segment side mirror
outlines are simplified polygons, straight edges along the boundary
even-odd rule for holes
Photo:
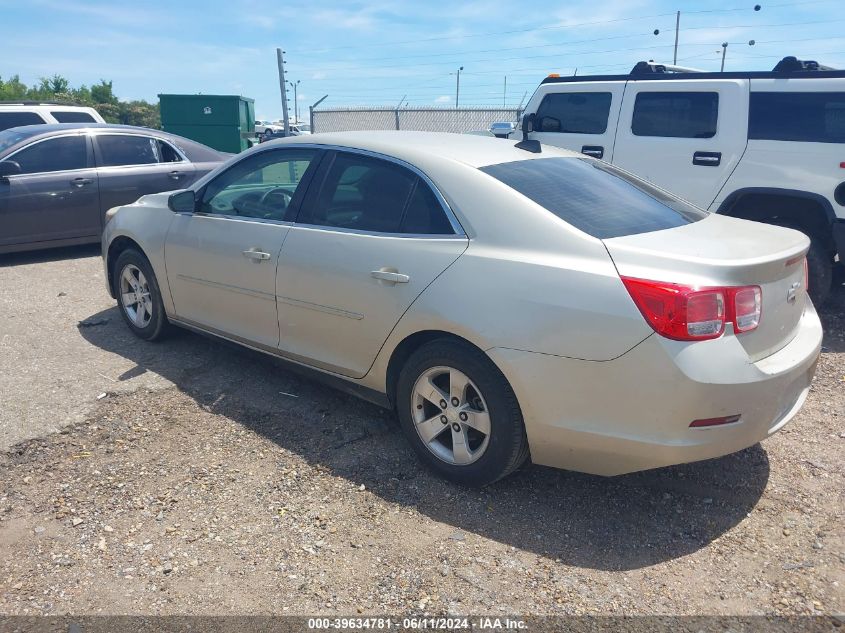
[[[522,120],[522,130],[523,138],[520,142],[515,144],[515,148],[534,153],[541,153],[541,146],[539,142],[540,141],[528,139],[528,134],[534,130],[535,114],[532,113],[524,116]]]
[[[191,190],[182,190],[171,194],[168,199],[168,206],[173,212],[180,213],[192,213],[196,211],[196,200],[194,192]]]
[[[516,130],[516,124],[512,122],[495,122],[490,125],[489,132],[497,138],[508,138],[510,134]]]
[[[9,176],[16,175],[21,173],[21,168],[19,164],[15,161],[2,161],[0,164],[0,179],[5,179]]]

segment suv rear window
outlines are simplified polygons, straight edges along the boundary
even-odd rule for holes
[[[604,162],[587,159],[554,157],[497,164],[479,168],[485,173],[497,179],[533,201],[576,228],[596,238],[603,239],[667,229],[688,224],[706,217],[708,213],[666,193]]]
[[[641,136],[687,138],[712,138],[717,132],[718,92],[642,92],[636,95],[631,127],[633,135]]]
[[[554,93],[546,95],[541,102],[536,113],[537,131],[548,132],[590,134],[602,134],[606,132],[611,104],[612,94],[608,92],[579,92],[577,93]]]
[[[60,123],[64,123],[97,122],[89,113],[82,111],[51,111],[50,114]]]
[[[44,124],[44,119],[34,112],[0,112],[0,130],[5,130],[13,127]]]
[[[845,92],[751,92],[750,97],[749,126],[748,139],[832,143],[845,143]]]

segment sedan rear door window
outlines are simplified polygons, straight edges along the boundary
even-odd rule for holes
[[[502,182],[533,201],[576,228],[594,237],[604,239],[671,228],[695,222],[707,216],[706,212],[602,161],[587,159],[555,157],[511,162],[481,167],[482,171]]]
[[[99,158],[98,162],[100,167],[154,164],[159,162],[158,155],[157,140],[151,137],[132,135],[121,135],[101,134],[96,136],[96,140],[99,150]]]
[[[88,167],[86,140],[85,135],[74,135],[37,142],[16,152],[8,159],[17,162],[21,167],[21,173],[26,174],[84,169]]]
[[[352,153],[338,152],[324,175],[321,188],[316,199],[304,209],[297,221],[299,223],[378,233],[436,234],[453,234],[454,230],[442,206],[427,183],[410,170],[393,162]]]

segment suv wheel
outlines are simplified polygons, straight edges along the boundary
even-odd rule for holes
[[[396,398],[399,416],[404,432],[418,456],[437,472],[456,483],[475,486],[487,485],[511,473],[524,463],[528,456],[528,447],[522,416],[515,394],[502,373],[482,352],[462,342],[442,339],[424,345],[411,356],[401,371],[398,380]]]

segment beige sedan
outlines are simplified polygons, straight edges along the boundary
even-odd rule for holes
[[[423,133],[365,132],[290,138],[265,144],[239,155],[183,192],[150,195],[108,212],[102,248],[109,285],[130,330],[145,340],[159,339],[172,324],[230,340],[285,360],[337,386],[395,410],[415,452],[438,472],[460,483],[483,485],[510,474],[530,457],[535,463],[609,475],[719,456],[751,446],[788,423],[805,401],[820,348],[821,326],[805,289],[807,238],[796,231],[708,214],[603,162],[562,150],[474,136]]]

